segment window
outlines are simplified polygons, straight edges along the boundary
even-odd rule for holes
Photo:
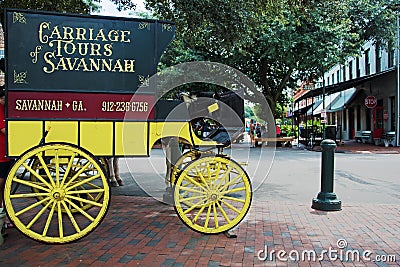
[[[365,52],[365,75],[369,75],[371,72],[370,56],[370,49],[367,49]]]
[[[350,80],[353,79],[353,61],[350,61],[349,64],[349,78]]]
[[[395,52],[394,48],[392,47],[389,48],[388,59],[388,67],[390,68],[394,66]]]
[[[360,131],[361,129],[361,107],[359,104],[357,107],[357,131]]]
[[[375,51],[376,65],[376,73],[381,72],[382,68],[381,70],[382,53],[381,47],[377,44]]]
[[[346,66],[344,65],[342,69],[342,81],[346,81]]]
[[[361,72],[360,71],[360,60],[362,59],[358,58],[357,57],[356,64],[356,78],[360,77]]]
[[[337,79],[337,83],[340,83],[340,70],[338,70],[336,74]]]
[[[331,75],[332,83],[330,84],[335,84],[334,74]]]

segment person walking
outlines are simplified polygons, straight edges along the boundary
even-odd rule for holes
[[[255,139],[254,135],[255,129],[253,118],[252,120],[251,118],[249,127],[250,143],[250,147],[255,147]]]

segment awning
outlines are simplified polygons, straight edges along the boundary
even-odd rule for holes
[[[325,96],[324,102],[325,104],[325,110],[329,110],[331,106],[331,105],[339,96],[339,92],[326,96]],[[323,104],[322,100],[319,106],[314,110],[313,115],[315,115],[320,114],[323,109]]]
[[[344,106],[347,105],[356,93],[356,88],[352,88],[339,92],[339,96],[335,102],[333,103],[332,104],[329,110],[326,111],[328,112],[334,112],[338,111],[343,110]]]
[[[307,114],[307,116],[313,115],[313,113],[316,109],[322,102],[322,100],[319,100],[317,101],[313,104],[311,108],[309,108],[306,114]]]
[[[390,68],[390,69],[377,73],[353,79],[343,82],[327,86],[325,86],[325,92],[326,94],[330,94],[342,91],[350,88],[355,87],[364,83],[370,81],[374,79],[388,74],[395,71],[395,68]],[[314,97],[323,94],[324,87],[321,87],[316,89],[312,90],[298,98],[295,102],[300,101],[304,99]]]

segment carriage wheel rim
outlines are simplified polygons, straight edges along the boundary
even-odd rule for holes
[[[34,148],[23,155],[17,160],[10,171],[5,187],[5,203],[10,219],[23,234],[38,241],[48,243],[67,243],[82,238],[95,229],[104,217],[108,209],[110,194],[110,189],[103,171],[96,159],[89,153],[77,147],[64,144],[50,144]],[[33,157],[37,157],[41,163],[45,175],[40,175],[26,163]],[[75,159],[80,157],[86,161],[75,174],[68,176],[68,172],[71,171]],[[44,155],[52,153],[52,162],[55,169],[51,172],[43,159]],[[28,176],[33,175],[37,178],[37,182],[32,182],[29,178],[19,177],[21,168],[28,169]],[[60,157],[68,157],[68,166],[65,172],[60,171]],[[84,203],[93,207],[86,211],[80,207]],[[12,190],[17,184],[20,189],[16,193]],[[37,192],[32,192],[29,188],[35,188]],[[101,194],[101,197],[97,199],[93,196]]]
[[[207,157],[201,158],[187,165],[178,178],[174,190],[174,199],[175,209],[180,219],[189,227],[194,230],[202,233],[213,234],[224,232],[230,230],[240,223],[246,215],[250,207],[252,197],[252,193],[250,180],[247,174],[239,164],[229,158],[216,156],[217,157]]]

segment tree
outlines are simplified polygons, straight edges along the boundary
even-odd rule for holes
[[[177,25],[176,50],[170,52],[175,57],[169,57],[171,63],[178,63],[182,60],[209,60],[227,64],[240,70],[254,80],[258,86],[258,91],[247,92],[246,98],[256,103],[262,93],[266,98],[272,110],[276,111],[276,103],[285,102],[284,89],[295,88],[298,80],[311,79],[318,76],[331,65],[343,62],[347,57],[359,55],[364,41],[373,40],[388,44],[393,42],[395,16],[388,6],[392,5],[392,1],[359,0],[295,1],[288,0],[274,1],[258,1],[206,0],[191,1],[185,0],[147,0],[147,4],[160,18],[175,21]]]
[[[53,11],[73,13],[88,14],[92,11],[97,10],[99,7],[98,3],[102,0],[66,0],[58,1],[36,0],[17,0],[19,1],[11,0],[0,0],[0,7],[2,11],[5,7],[6,8],[31,9],[49,11]]]

